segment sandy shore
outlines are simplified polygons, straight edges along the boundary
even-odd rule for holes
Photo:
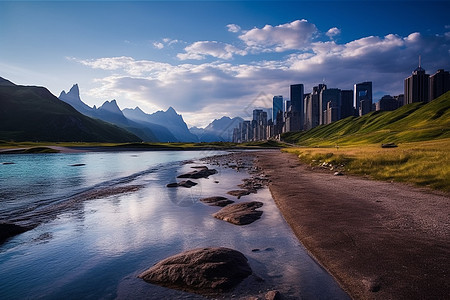
[[[269,186],[275,202],[298,238],[316,259],[332,274],[346,291],[355,299],[448,299],[450,292],[450,199],[448,195],[402,184],[374,181],[352,176],[333,176],[333,172],[313,171],[307,166],[300,164],[296,156],[292,154],[276,152],[258,152],[256,163],[271,180]]]

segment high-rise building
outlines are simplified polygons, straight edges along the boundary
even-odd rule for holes
[[[354,91],[353,89],[354,95],[354,106],[359,116],[361,116],[368,113],[372,110],[372,82],[362,82],[364,83],[359,83],[354,85]]]
[[[416,102],[429,102],[429,74],[426,74],[425,70],[421,67],[420,58],[419,56],[419,66],[413,71],[411,76],[407,77],[404,81],[404,86],[405,104],[410,104]]]
[[[376,104],[376,110],[379,111],[391,111],[396,109],[400,107],[402,105],[399,105],[399,101],[393,97],[389,95],[384,95]]]
[[[354,115],[353,98],[353,91],[351,90],[341,90],[341,112],[340,119],[343,119]]]
[[[339,120],[341,112],[340,113],[341,103],[341,90],[336,88],[332,88],[330,89],[326,89],[322,90],[321,94],[321,98],[322,104],[325,109],[322,112],[322,124],[328,124],[335,121]],[[328,110],[333,109],[333,114],[330,114]],[[330,105],[327,104],[330,103]],[[332,118],[329,117],[332,116]]]
[[[311,129],[319,125],[320,119],[320,113],[319,115],[320,107],[319,109],[320,95],[321,91],[327,88],[325,84],[320,84],[317,86],[313,87],[312,93],[308,95],[310,96],[305,97],[305,124],[306,128],[304,129]]]
[[[290,98],[291,104],[290,127],[290,131],[298,131],[303,130],[304,116],[304,88],[303,84],[296,84],[290,86]]]
[[[444,69],[439,69],[436,73],[431,76],[430,75],[429,81],[430,85],[429,87],[430,91],[429,96],[429,101],[431,101],[445,93],[450,90],[450,75],[448,71],[444,71]]]
[[[276,118],[279,111],[283,112],[283,96],[279,95],[280,96],[274,96],[273,99],[273,104],[272,119],[275,124],[276,124]]]

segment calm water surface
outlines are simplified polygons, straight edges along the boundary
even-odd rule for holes
[[[349,299],[346,295],[323,269],[312,260],[295,238],[274,204],[268,188],[240,199],[227,196],[236,202],[256,200],[264,202],[262,218],[249,226],[236,226],[211,217],[220,208],[207,206],[198,201],[201,197],[224,196],[245,178],[249,177],[248,173],[214,166],[219,172],[207,179],[194,180],[199,184],[191,189],[183,188],[168,189],[165,184],[176,181],[176,176],[192,170],[191,166],[204,165],[200,162],[181,164],[182,160],[199,159],[211,152],[170,152],[132,152],[32,155],[0,155],[0,161],[13,161],[15,165],[0,165],[0,220],[6,220],[16,213],[27,210],[31,218],[37,201],[49,206],[80,191],[100,186],[106,188],[131,184],[144,186],[136,192],[116,195],[85,201],[75,208],[59,214],[54,218],[0,246],[0,299],[202,299],[202,296],[172,290],[148,284],[137,278],[138,274],[162,259],[185,250],[201,247],[225,246],[240,251],[248,258],[254,273],[265,281],[257,280],[257,276],[249,276],[233,293],[225,294],[223,298],[254,296],[262,297],[267,290],[278,289],[289,299]],[[72,168],[73,164],[86,164]]]

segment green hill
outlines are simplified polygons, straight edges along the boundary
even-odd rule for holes
[[[14,85],[8,81],[1,78],[0,87],[0,140],[66,142],[130,142],[141,141],[138,137],[123,129],[105,122],[87,117],[78,112],[71,106],[60,100],[43,87],[23,86]]]
[[[386,112],[376,111],[360,117],[351,117],[326,125],[322,125],[304,132],[300,132],[286,133],[282,135],[282,140],[286,142],[307,146],[324,146],[347,145],[386,143],[392,142],[396,143],[422,141],[445,138],[450,138],[450,92],[447,93],[436,99],[428,103],[422,103],[422,102],[406,105],[396,110]]]

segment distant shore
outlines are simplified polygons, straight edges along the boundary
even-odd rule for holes
[[[272,152],[268,153],[258,152],[256,164],[270,179],[269,187],[276,203],[297,237],[318,261],[334,276],[345,290],[355,299],[446,299],[450,293],[450,214],[450,198],[448,194],[414,187],[404,184],[368,180],[360,177],[348,176],[333,176],[333,172],[310,170],[308,166],[302,165],[295,154]]]

